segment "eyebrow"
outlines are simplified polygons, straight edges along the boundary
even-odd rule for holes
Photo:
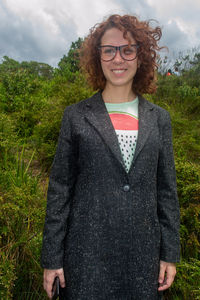
[[[133,46],[137,46],[137,44],[127,44],[118,46],[108,45],[100,45],[100,47],[112,47],[117,48],[115,47],[120,47],[131,46],[129,45]]]

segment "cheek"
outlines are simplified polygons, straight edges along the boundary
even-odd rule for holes
[[[132,70],[133,75],[135,75],[137,71],[138,65],[137,67],[137,62],[132,63],[131,65],[129,65],[131,70]]]
[[[132,62],[131,60],[130,65],[133,70],[137,69],[138,65],[138,61],[136,60],[133,61]]]
[[[108,65],[103,62],[101,62],[101,66],[104,76],[107,77],[108,69]]]

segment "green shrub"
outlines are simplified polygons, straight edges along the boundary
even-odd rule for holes
[[[42,110],[42,114],[39,122],[35,125],[32,137],[31,138],[37,150],[38,159],[46,171],[50,169],[55,153],[61,124],[61,122],[65,107],[91,96],[94,92],[89,89],[83,76],[77,72],[77,77],[73,83],[69,83],[59,76],[56,77],[57,85],[55,83],[55,90],[52,92],[52,96],[49,101],[44,110]],[[56,86],[60,88],[56,89]]]
[[[45,195],[39,186],[40,177],[37,175],[33,176],[30,172],[30,165],[34,155],[34,151],[29,161],[25,162],[25,157],[24,150],[22,147],[22,151],[17,155],[15,164],[11,165],[7,165],[7,168],[2,169],[3,175],[1,178],[1,184],[3,196],[0,197],[1,204],[0,217],[0,224],[1,238],[0,242],[1,252],[1,282],[0,286],[1,294],[1,299],[29,299],[26,297],[21,298],[22,293],[27,293],[27,289],[31,287],[31,293],[37,293],[39,287],[40,293],[42,289],[38,274],[41,274],[41,269],[39,265],[39,255],[41,244],[41,234],[44,220],[45,208]],[[36,297],[33,299],[40,299]]]
[[[45,202],[48,176],[46,172],[50,168],[55,152],[62,117],[65,107],[88,97],[95,93],[88,86],[84,77],[79,71],[72,73],[66,64],[64,70],[54,70],[47,65],[30,62],[19,63],[5,56],[4,61],[0,66],[0,201],[1,206],[0,215],[1,245],[0,276],[0,299],[46,299],[42,284],[42,271],[40,267],[40,254],[45,208]],[[171,289],[165,293],[165,299],[171,300],[180,299],[200,299],[199,291],[200,273],[200,169],[199,165],[200,155],[200,94],[199,67],[197,64],[194,69],[186,72],[181,76],[159,76],[158,89],[156,95],[144,95],[151,101],[170,111],[172,121],[174,150],[176,163],[177,181],[178,192],[181,209],[181,263],[177,265],[177,276]]]
[[[4,113],[0,113],[0,169],[3,168],[7,168],[10,163],[14,160],[14,157],[15,153],[14,148],[16,144],[17,139],[17,135],[15,131],[15,126],[14,122],[10,116]],[[0,177],[4,175],[1,172]]]
[[[188,261],[182,260],[181,264],[177,264],[177,274],[175,280],[175,281],[172,286],[165,294],[165,300],[200,300],[200,289],[199,285],[200,279],[200,261],[195,259],[189,259]]]

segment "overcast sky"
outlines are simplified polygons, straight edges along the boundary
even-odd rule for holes
[[[26,61],[34,60],[40,62],[45,62],[55,67],[63,56],[67,53],[72,42],[87,35],[91,27],[95,24],[102,21],[104,17],[114,13],[125,14],[136,14],[141,20],[152,19],[156,19],[163,30],[163,36],[160,44],[168,46],[171,54],[175,51],[185,50],[200,46],[200,0],[169,0],[165,1],[157,0],[0,0],[0,59],[5,55],[19,61]]]

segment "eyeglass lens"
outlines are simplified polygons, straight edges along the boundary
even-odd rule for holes
[[[118,48],[120,52],[121,57],[126,60],[132,60],[136,58],[137,54],[137,45],[123,45],[125,46],[121,46]],[[107,61],[114,59],[115,56],[117,51],[117,47],[113,46],[102,46],[100,47],[101,51],[101,59]]]

